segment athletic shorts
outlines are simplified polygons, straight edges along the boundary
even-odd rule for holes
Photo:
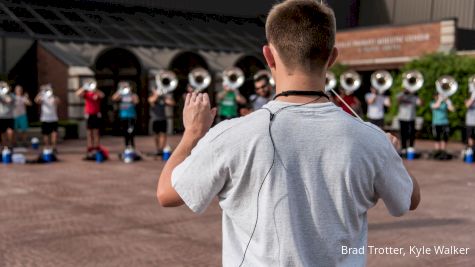
[[[443,141],[447,142],[449,137],[450,131],[450,127],[447,125],[434,125],[432,131],[433,129],[433,134],[435,138],[435,141],[439,141],[443,140]]]
[[[87,129],[100,129],[101,123],[101,117],[99,115],[95,114],[93,115],[88,115],[87,122]]]
[[[4,133],[8,130],[6,129],[14,129],[14,119],[10,119],[12,118],[8,119],[0,119],[0,133]]]
[[[152,124],[153,132],[156,134],[162,133],[166,133],[167,131],[167,121],[165,120],[156,120],[154,121],[153,122],[153,126]]]
[[[26,132],[26,131],[28,128],[28,119],[26,113],[15,118],[14,127],[16,131],[21,132]]]
[[[58,123],[57,121],[55,122],[42,122],[41,129],[43,135],[48,135],[54,132],[57,132],[58,130]]]

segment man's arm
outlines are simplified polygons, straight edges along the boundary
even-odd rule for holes
[[[410,178],[411,178],[413,187],[411,197],[411,201],[409,209],[411,210],[415,210],[418,206],[420,202],[421,198],[420,193],[420,188],[418,182],[414,176],[408,171],[406,166],[404,166],[404,167],[408,173]],[[397,149],[399,145],[399,141],[398,138],[389,133],[386,134],[392,145]]]
[[[211,109],[208,94],[194,93],[187,94],[183,114],[183,122],[185,127],[185,131],[182,139],[170,158],[165,165],[159,179],[157,191],[157,197],[160,204],[165,207],[173,207],[182,205],[184,202],[172,186],[171,181],[173,170],[187,158],[200,139],[206,134],[210,128],[216,114],[216,108]]]

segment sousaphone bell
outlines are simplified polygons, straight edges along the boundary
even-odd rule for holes
[[[168,94],[172,92],[177,88],[178,84],[178,80],[175,73],[171,71],[167,70],[160,70],[155,76],[156,90],[155,88],[156,91],[159,95],[163,95]]]
[[[377,90],[379,94],[383,94],[389,89],[390,89],[393,83],[393,79],[391,75],[388,71],[383,70],[379,70],[372,73],[371,78],[371,85]]]
[[[359,74],[357,72],[353,71],[345,71],[340,77],[340,83],[346,94],[350,94],[359,89],[361,85],[361,78]]]
[[[231,89],[232,90],[236,90],[244,84],[245,78],[243,71],[240,68],[234,67],[227,69],[223,71],[222,75],[223,83],[223,87],[227,87]]]
[[[424,83],[424,78],[420,71],[412,70],[410,71],[405,72],[402,74],[403,78],[403,87],[409,91],[409,92],[414,93],[421,89]]]
[[[448,98],[457,92],[458,88],[458,84],[456,80],[451,76],[447,75],[444,75],[439,78],[435,83],[436,85],[436,89],[439,94],[440,95],[445,98]]]
[[[188,79],[189,83],[195,92],[200,92],[207,88],[210,85],[211,81],[211,76],[209,72],[206,69],[202,68],[194,68],[188,75]]]

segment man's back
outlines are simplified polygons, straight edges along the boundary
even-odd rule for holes
[[[239,266],[250,239],[243,266],[352,266],[364,264],[365,255],[341,255],[342,246],[358,248],[366,246],[367,232],[366,211],[375,204],[379,194],[383,197],[392,215],[400,215],[409,209],[412,183],[397,154],[383,132],[374,127],[353,118],[331,103],[298,106],[294,104],[272,101],[261,109],[243,118],[223,122],[212,129],[200,142],[189,157],[173,171],[173,186],[189,207],[199,212],[205,209],[214,195],[218,195],[223,212],[223,266]],[[274,115],[270,125],[271,111]]]

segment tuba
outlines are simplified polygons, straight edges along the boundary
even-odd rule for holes
[[[447,98],[448,98],[457,92],[458,89],[458,85],[457,81],[451,76],[446,75],[442,76],[435,82],[437,91],[442,97]]]
[[[267,76],[269,83],[274,89],[275,85],[275,81],[271,73],[267,70],[259,70],[253,77],[254,81],[258,80],[261,76]]]
[[[165,70],[160,70],[155,76],[156,88],[156,92],[160,95],[164,95],[170,93],[176,89],[178,85],[178,80],[175,73],[171,71]]]
[[[336,88],[337,81],[335,76],[333,72],[327,71],[326,73],[325,88],[325,92],[328,92],[334,90],[335,86]]]
[[[132,88],[129,82],[123,81],[122,81],[118,83],[118,93],[122,96],[124,96],[132,94]]]
[[[389,89],[390,89],[393,83],[393,79],[391,75],[388,71],[382,70],[381,70],[374,72],[371,76],[371,85],[380,93],[378,94],[383,94]]]
[[[45,97],[51,97],[53,94],[53,89],[51,84],[49,83],[47,84],[43,84],[45,85],[40,86],[41,94]]]
[[[0,82],[0,96],[4,96],[8,94],[10,91],[10,87],[7,82],[1,81]]]
[[[194,68],[188,75],[189,84],[193,87],[194,91],[199,92],[200,92],[205,89],[210,85],[211,81],[211,77],[209,73],[206,69],[202,68]]]
[[[345,71],[340,77],[340,83],[343,88],[344,89],[346,94],[350,94],[357,90],[361,85],[361,79],[360,75],[357,72],[353,71]]]
[[[91,92],[96,90],[97,88],[97,81],[95,79],[89,78],[91,79],[86,79],[83,84],[82,87],[84,90],[89,91]]]
[[[424,83],[424,79],[422,74],[418,71],[414,70],[410,71],[407,71],[402,74],[403,78],[403,87],[405,88],[412,93],[414,93],[421,89]]]
[[[223,87],[225,86],[233,90],[236,90],[244,84],[245,78],[243,71],[240,68],[234,67],[227,69],[223,71],[222,75],[223,79]]]

